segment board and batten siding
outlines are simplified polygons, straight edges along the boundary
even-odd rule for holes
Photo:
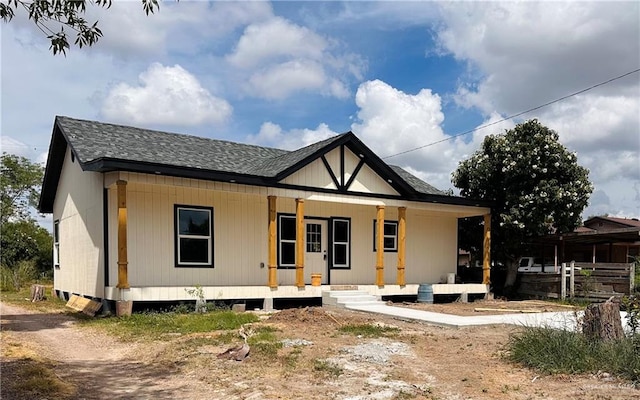
[[[305,198],[304,210],[306,218],[348,218],[351,222],[351,269],[331,269],[330,284],[375,284],[376,253],[373,249],[373,222],[376,217],[376,205],[385,205],[385,220],[398,221],[397,206],[407,206],[406,279],[408,283],[437,283],[457,266],[457,218],[489,211],[472,207],[405,202],[394,199],[374,199],[340,195],[318,194],[311,191],[257,187],[224,182],[213,182],[153,175],[121,172],[107,174],[105,184],[108,188],[108,210],[116,210],[116,179],[127,180],[128,236],[128,276],[131,287],[238,286],[267,285],[268,231],[268,194],[277,196],[277,213],[295,214],[295,198]],[[175,267],[174,208],[176,204],[188,206],[205,206],[214,208],[214,268]],[[109,211],[109,286],[115,286],[117,279],[117,215]],[[396,283],[397,252],[385,252],[385,284],[392,285]],[[277,269],[277,285],[295,285],[295,270]]]
[[[205,181],[198,187],[143,183],[128,181],[127,189],[128,230],[127,234],[128,256],[128,277],[130,286],[189,286],[266,285],[267,240],[267,195],[210,190]],[[214,267],[176,267],[175,256],[175,234],[174,205],[213,207]],[[109,215],[109,248],[110,260],[109,271],[110,281],[108,286],[114,286],[117,281],[117,216]],[[115,209],[117,198],[116,187],[109,187],[109,210]]]
[[[282,180],[281,183],[301,186],[322,188],[329,189],[337,189],[324,163],[318,158],[305,167]],[[348,189],[349,191],[367,193],[376,193],[388,195],[399,195],[396,191],[367,165],[365,163],[359,171]],[[360,161],[360,158],[349,150],[345,148],[344,153],[344,170],[342,174],[342,179],[345,185],[348,182]],[[336,148],[325,155],[327,162],[336,178],[340,182],[341,176],[340,148]]]
[[[65,292],[82,294],[87,296],[104,297],[104,275],[103,271],[104,261],[103,196],[103,181],[102,174],[91,172],[83,172],[77,160],[72,161],[71,150],[67,147],[53,208],[53,221],[59,221],[59,268],[54,268],[54,289]]]

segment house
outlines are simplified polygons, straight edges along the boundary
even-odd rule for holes
[[[457,218],[490,214],[488,203],[447,195],[398,167],[387,164],[350,132],[291,151],[56,116],[38,210],[54,215],[54,289],[59,296],[74,294],[103,300],[162,301],[194,299],[186,292],[198,284],[207,299],[264,299],[266,307],[276,299],[321,297],[322,290],[339,285],[354,285],[377,296],[416,295],[419,284],[439,282],[457,266]],[[489,226],[484,236],[489,240]]]
[[[585,262],[624,263],[632,262],[634,258],[640,256],[640,221],[636,218],[624,218],[597,216],[586,220],[583,225],[572,234],[566,236],[569,241],[564,247],[565,258],[569,258],[572,260]]]
[[[624,218],[597,216],[588,219],[579,227],[572,232],[559,234],[553,234],[541,237],[535,240],[533,244],[537,249],[536,256],[555,261],[558,264],[564,262],[568,263],[572,261],[583,263],[632,263],[635,258],[640,256],[640,221],[636,218]]]

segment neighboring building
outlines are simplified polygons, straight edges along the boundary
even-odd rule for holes
[[[207,299],[259,299],[319,297],[327,285],[356,285],[380,296],[416,294],[419,283],[437,283],[456,269],[458,253],[457,238],[457,218],[490,214],[488,203],[447,195],[398,167],[386,164],[350,131],[294,151],[289,151],[56,116],[39,207],[40,212],[54,214],[54,289],[60,294],[73,294],[109,300],[162,301],[193,299],[186,291],[199,284]],[[313,275],[324,286],[309,286]]]
[[[554,260],[554,251],[558,259],[558,263],[570,261],[596,263],[628,263],[633,262],[634,258],[640,256],[640,221],[636,218],[621,218],[596,216],[586,220],[583,225],[570,233],[551,235],[541,238],[536,242],[542,245],[543,257]]]

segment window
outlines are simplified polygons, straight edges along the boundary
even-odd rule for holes
[[[350,268],[350,219],[336,219],[332,219],[332,243],[331,248],[332,252],[331,259],[333,268]]]
[[[59,220],[55,220],[57,221],[54,221],[53,242],[53,259],[54,267],[56,268],[60,268],[59,251]]]
[[[278,234],[278,250],[279,259],[278,266],[284,268],[295,267],[296,249],[296,217],[291,215],[279,215]]]
[[[320,253],[321,251],[322,225],[314,223],[306,223],[306,253]]]
[[[180,267],[184,266],[189,267],[213,267],[213,208],[209,207],[201,207],[183,206],[175,205],[175,212],[176,234],[176,265]]]
[[[390,221],[384,220],[383,241],[383,248],[385,252],[397,252],[398,234],[398,221]],[[377,251],[377,222],[375,219],[373,222],[373,251]]]

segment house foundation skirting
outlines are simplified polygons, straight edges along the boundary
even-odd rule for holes
[[[321,298],[323,291],[342,289],[345,285],[331,285],[313,286],[307,285],[302,288],[292,285],[282,285],[275,289],[264,286],[212,286],[202,287],[205,299],[210,300],[256,299],[305,298]],[[187,293],[195,288],[191,286],[159,287],[132,287],[128,289],[121,289],[114,287],[105,287],[105,300],[157,301],[170,301],[195,300],[194,296]],[[419,284],[408,284],[403,286],[397,285],[386,285],[382,287],[375,285],[346,285],[351,289],[361,290],[377,296],[406,296],[417,295]],[[488,285],[478,284],[433,284],[433,294],[460,294],[465,293],[484,294],[488,293]]]

